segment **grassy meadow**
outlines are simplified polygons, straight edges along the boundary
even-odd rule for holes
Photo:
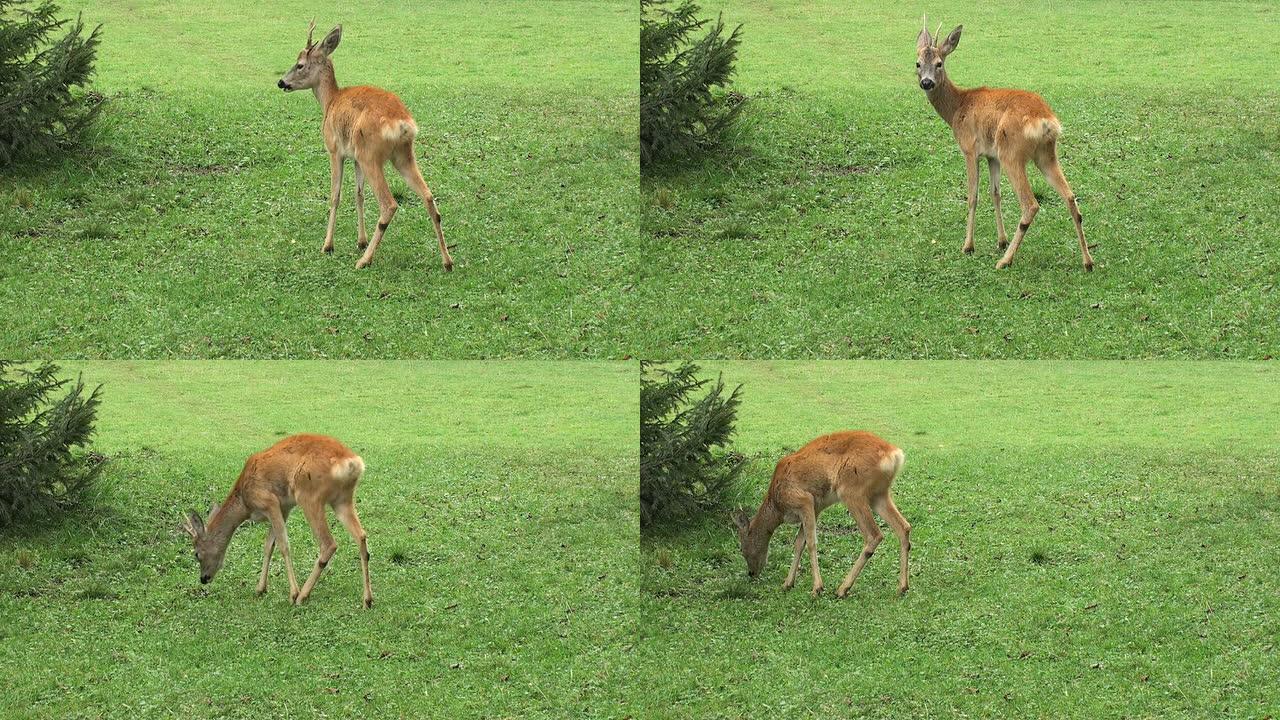
[[[1280,34],[1280,6],[1270,2],[938,2],[923,6],[843,0],[779,3],[760,0],[712,0],[704,8],[745,29],[733,90],[748,98],[740,127],[723,148],[700,163],[647,169],[641,181],[642,246],[637,310],[650,320],[633,338],[639,357],[806,358],[1149,358],[1260,359],[1280,348],[1280,228],[1275,189],[1280,182],[1280,69],[1268,38]],[[962,40],[946,67],[959,86],[1019,87],[1041,93],[1064,124],[1060,153],[1065,173],[1079,199],[1096,270],[1085,274],[1068,210],[1033,166],[1029,175],[1042,207],[1011,269],[998,272],[995,225],[985,164],[982,171],[973,256],[962,255],[966,210],[965,168],[953,136],[916,84],[914,61],[922,8],[929,11],[930,31],[964,25]],[[1005,224],[1011,237],[1018,223],[1017,199],[1006,179],[1002,193]]]
[[[7,670],[0,715],[7,718],[266,717],[618,717],[624,665],[635,639],[637,404],[634,364],[506,362],[191,362],[70,362],[63,368],[105,388],[94,449],[109,456],[97,509],[0,537],[0,663]],[[334,434],[363,456],[368,467],[355,497],[370,546],[374,608],[362,610],[358,555],[353,542],[330,513],[338,551],[305,606],[291,607],[283,563],[277,552],[267,594],[254,596],[266,524],[247,524],[232,541],[220,575],[201,587],[189,539],[178,529],[181,511],[225,498],[248,454],[301,430]],[[316,547],[299,511],[288,523],[300,584],[314,562]]]
[[[638,41],[633,3],[579,0],[542,4],[466,0],[413,4],[381,1],[354,7],[344,3],[66,0],[63,10],[104,26],[94,89],[109,98],[94,144],[63,159],[0,174],[0,301],[7,309],[0,356],[30,358],[485,358],[492,357],[621,358],[627,351],[615,330],[634,284],[628,260],[636,235]],[[339,85],[374,84],[401,96],[419,125],[417,148],[424,177],[436,196],[456,268],[444,273],[426,208],[389,166],[388,181],[401,206],[370,269],[358,273],[353,169],[347,167],[332,256],[322,255],[330,182],[319,107],[311,92],[284,94],[275,85],[303,47],[310,18],[316,17],[318,38],[341,22],[344,39],[333,57]],[[367,192],[365,212],[370,236],[377,221],[377,202]]]
[[[844,601],[833,593],[861,547],[848,512],[837,505],[819,516],[818,545],[826,592],[811,599],[807,560],[793,591],[782,591],[796,526],[784,524],[775,535],[768,563],[757,580],[749,580],[727,515],[641,533],[640,640],[635,672],[649,680],[633,702],[635,717],[766,718],[784,717],[1262,718],[1280,706],[1275,674],[1280,617],[1280,574],[1273,557],[1280,535],[1276,500],[1280,492],[1280,371],[1268,364],[1067,362],[886,363],[708,362],[703,371],[745,386],[735,448],[753,459],[739,489],[742,504],[759,504],[777,458],[822,433],[840,429],[871,429],[904,449],[908,460],[895,485],[896,504],[912,524],[911,591],[897,598],[898,540],[882,522],[886,538]]]

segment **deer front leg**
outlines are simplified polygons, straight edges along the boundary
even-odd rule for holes
[[[965,158],[967,177],[967,215],[966,234],[963,252],[969,254],[974,252],[974,232],[978,187],[977,155],[969,151],[965,151]]]
[[[284,517],[277,503],[268,508],[267,513],[272,527],[272,531],[284,560],[290,587],[290,603],[296,602],[299,589],[291,558],[291,554]]]
[[[1021,209],[1020,222],[1012,242],[997,264],[997,268],[1002,269],[1010,266],[1018,249],[1039,209],[1038,203],[1035,197],[1026,174],[1025,159],[1020,161],[1003,163],[1005,170],[1017,195]]]
[[[323,571],[336,552],[336,543],[328,528],[322,503],[309,502],[302,505],[303,512],[313,532],[316,541],[318,552],[316,562],[294,603],[301,606],[309,596]]]
[[[323,253],[332,253],[334,248],[333,238],[336,222],[336,211],[339,203],[343,170],[343,159],[336,153],[330,152],[331,166],[331,194],[327,227],[325,239],[322,249]]]
[[[997,245],[998,249],[1003,250],[1008,246],[1008,240],[1003,221],[1001,207],[1000,184],[1000,162],[995,158],[988,157],[988,163],[991,192],[995,213],[998,241]]]
[[[863,550],[837,591],[837,597],[842,598],[846,597],[850,589],[879,544],[882,538],[882,534],[876,524],[869,505],[861,498],[847,498],[845,502],[858,527],[859,533],[863,536],[864,545]]]
[[[370,265],[398,206],[387,184],[381,165],[371,162],[363,163],[363,171],[369,184],[371,185],[379,204],[379,221],[372,240],[357,264],[358,269]]]
[[[355,163],[356,195],[355,197],[358,221],[358,241],[357,245],[358,249],[363,250],[368,246],[368,239],[366,231],[364,211],[364,191],[365,179],[359,163]]]
[[[806,535],[803,525],[798,529],[795,541],[795,547],[793,559],[789,572],[783,586],[785,590],[790,590],[794,586],[804,548],[806,543]]]
[[[275,544],[274,533],[272,529],[268,529],[264,543],[264,556],[263,565],[256,591],[259,596],[266,592],[269,573],[269,568]]]
[[[823,584],[818,563],[816,527],[816,514],[814,509],[811,505],[804,508],[801,518],[802,531],[807,537],[813,583],[811,597],[816,597],[823,591]]]

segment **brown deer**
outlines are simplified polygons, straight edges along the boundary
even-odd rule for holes
[[[821,436],[779,461],[764,500],[753,517],[743,510],[734,514],[741,551],[746,561],[749,577],[757,577],[766,563],[770,539],[782,522],[800,523],[794,546],[794,557],[783,587],[789,590],[794,586],[803,551],[808,545],[813,579],[812,595],[816,597],[823,589],[817,554],[817,516],[827,507],[842,501],[853,517],[864,542],[863,550],[837,591],[837,597],[844,598],[883,537],[872,513],[873,508],[893,529],[900,541],[899,594],[907,592],[911,525],[895,506],[889,487],[904,464],[904,451],[869,432],[847,431]]]
[[[265,540],[263,565],[257,588],[258,595],[265,593],[273,549],[278,545],[286,567],[292,603],[300,605],[307,599],[323,571],[336,552],[337,545],[328,527],[324,506],[329,505],[359,546],[364,586],[363,597],[364,607],[370,608],[373,602],[369,576],[367,539],[355,509],[354,492],[365,468],[363,459],[333,437],[303,434],[287,437],[266,450],[250,456],[229,495],[221,505],[215,503],[209,511],[207,525],[196,512],[189,512],[182,527],[192,538],[203,584],[209,583],[222,566],[226,549],[235,531],[248,520],[267,520],[271,526]],[[286,529],[286,519],[295,505],[301,507],[316,539],[318,554],[314,568],[300,590],[295,576]]]
[[[383,168],[389,160],[409,185],[422,199],[432,219],[445,271],[452,270],[453,263],[443,236],[440,218],[433,196],[418,169],[414,152],[417,125],[403,103],[395,94],[370,86],[338,87],[330,57],[341,40],[341,25],[335,27],[318,45],[311,42],[315,24],[311,21],[306,47],[299,53],[295,65],[277,83],[285,91],[312,89],[324,112],[323,137],[330,156],[331,192],[327,230],[322,250],[331,254],[345,160],[352,159],[355,167],[358,226],[358,247],[366,250],[357,263],[359,269],[369,265],[398,206],[387,184]],[[372,242],[367,239],[363,208],[365,179],[371,184],[379,206],[379,220]]]
[[[978,186],[978,157],[986,157],[996,218],[998,248],[1008,248],[997,264],[997,268],[1009,267],[1039,207],[1026,173],[1027,162],[1034,161],[1049,183],[1066,202],[1076,229],[1085,270],[1092,270],[1093,262],[1084,236],[1079,208],[1058,161],[1056,145],[1061,132],[1061,124],[1045,101],[1033,92],[1011,89],[959,88],[950,81],[944,67],[945,60],[958,46],[963,26],[957,26],[940,45],[927,32],[927,20],[918,37],[916,63],[919,85],[936,111],[951,128],[965,159],[968,184],[967,189],[968,211],[966,237],[962,252],[972,253]],[[1012,243],[1008,243],[1000,207],[1000,173],[1002,168],[1013,186],[1021,208],[1020,222]]]

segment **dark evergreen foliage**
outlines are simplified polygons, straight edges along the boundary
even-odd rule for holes
[[[726,35],[722,17],[713,22],[696,17],[700,7],[690,0],[683,0],[672,8],[669,0],[641,0],[640,131],[641,165],[658,160],[686,155],[709,145],[735,120],[741,107],[740,97],[713,94],[713,89],[726,87],[733,73],[742,29],[741,24]],[[692,37],[708,26],[709,31],[697,38]]]
[[[78,379],[67,393],[53,401],[50,396],[70,385],[70,381],[57,378],[58,366],[47,364],[33,370],[17,368],[12,362],[0,361],[0,527],[50,515],[68,508],[84,497],[100,473],[104,457],[92,452],[82,452],[93,434],[101,387],[86,395],[84,383]]]
[[[743,470],[744,457],[725,449],[733,434],[740,399],[741,385],[726,395],[723,380],[718,378],[713,385],[709,380],[696,378],[699,367],[689,362],[672,371],[645,363],[641,369],[640,413],[640,502],[642,526],[719,508],[726,492]],[[692,395],[707,388],[706,394],[695,400]]]
[[[31,0],[0,0],[0,166],[6,166],[23,159],[40,156],[73,143],[96,116],[100,107],[101,95],[84,90],[94,69],[101,25],[86,34],[82,19],[71,20],[58,17],[59,7],[48,0],[33,4]]]

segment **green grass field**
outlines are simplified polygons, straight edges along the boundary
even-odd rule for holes
[[[946,2],[929,4],[930,29],[966,27],[947,71],[959,86],[1021,87],[1043,94],[1065,126],[1059,154],[1078,198],[1097,268],[1085,275],[1068,211],[1033,166],[1030,174],[1042,207],[1010,271],[996,272],[995,223],[983,166],[973,256],[962,255],[966,199],[964,162],[951,133],[915,83],[914,60],[922,7],[848,0],[787,3],[741,0],[707,3],[707,10],[745,27],[734,90],[749,97],[741,128],[728,146],[699,165],[648,172],[641,182],[643,243],[637,312],[651,319],[634,341],[638,357],[807,358],[1263,358],[1280,348],[1280,310],[1275,283],[1280,271],[1280,215],[1273,190],[1280,181],[1280,142],[1273,120],[1280,111],[1280,70],[1268,39],[1280,33],[1280,8],[1269,2]],[[1011,234],[1017,225],[1017,199],[1004,181],[1004,219]]]
[[[0,302],[7,310],[0,356],[103,358],[485,358],[490,357],[621,358],[628,349],[614,330],[635,284],[629,263],[637,232],[637,13],[633,3],[594,1],[518,4],[469,0],[421,4],[380,2],[354,9],[340,3],[67,1],[63,9],[105,26],[94,88],[109,97],[97,143],[60,161],[0,176]],[[444,274],[426,209],[392,169],[387,176],[401,206],[371,269],[356,273],[354,179],[348,166],[332,256],[321,255],[329,194],[329,161],[321,139],[321,109],[310,92],[284,94],[275,85],[302,47],[313,15],[321,33],[342,22],[345,34],[334,59],[339,84],[375,84],[397,92],[417,119],[419,164],[437,199],[457,268]],[[372,234],[378,206],[370,195],[365,209]]]
[[[721,516],[641,535],[641,633],[636,673],[648,681],[634,703],[635,717],[765,718],[786,717],[946,718],[993,717],[1262,718],[1280,706],[1275,674],[1280,616],[1280,575],[1273,551],[1280,539],[1276,500],[1280,491],[1280,371],[1270,365],[1239,363],[980,362],[967,363],[735,363],[708,363],[703,371],[746,386],[735,448],[754,458],[740,488],[743,503],[759,504],[777,458],[825,431],[869,428],[905,449],[907,462],[895,485],[896,503],[912,524],[911,592],[897,598],[897,542],[890,531],[845,601],[833,593],[861,546],[846,510],[832,506],[820,518],[818,545],[827,592],[811,600],[806,571],[791,592],[781,590],[796,526],[783,525],[775,536],[769,561],[759,580],[749,581],[729,519]]]
[[[105,386],[95,449],[108,455],[100,509],[0,539],[0,666],[7,670],[0,717],[108,717],[617,717],[624,667],[636,634],[637,401],[634,364],[506,362],[240,362],[69,362],[64,370]],[[363,456],[368,466],[356,499],[370,543],[374,608],[362,610],[359,564],[354,545],[330,515],[339,550],[306,605],[292,608],[282,562],[277,555],[266,596],[254,596],[265,524],[246,525],[231,543],[224,568],[211,585],[201,586],[189,539],[178,530],[180,512],[226,496],[247,455],[299,430],[334,434]],[[314,543],[300,512],[288,523],[298,572],[305,576],[314,560]]]

